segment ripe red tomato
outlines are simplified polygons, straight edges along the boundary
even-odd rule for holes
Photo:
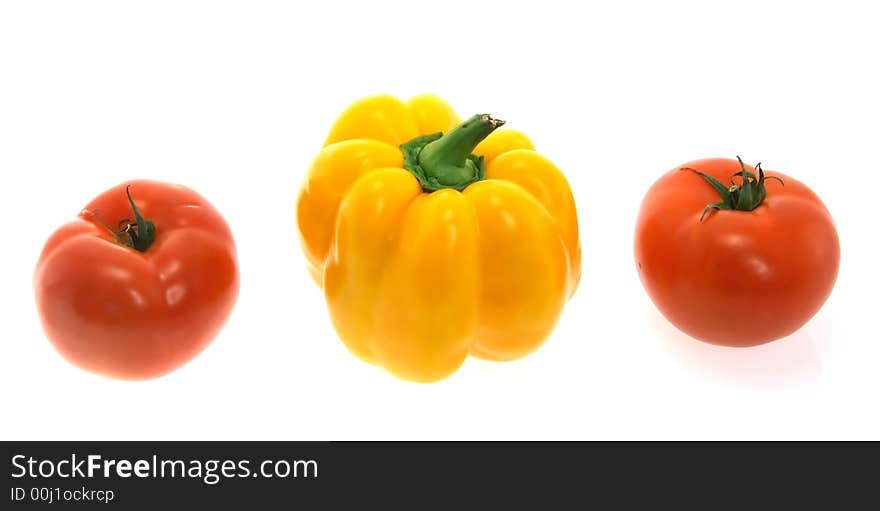
[[[218,211],[194,191],[177,185],[141,180],[119,185],[101,194],[85,207],[77,219],[62,226],[47,240],[36,267],[34,280],[36,301],[43,328],[56,349],[71,363],[89,371],[121,379],[146,379],[161,376],[177,368],[201,352],[215,337],[228,317],[238,296],[239,282],[236,251],[231,231]]]
[[[840,256],[838,236],[830,214],[819,198],[805,185],[781,173],[771,172],[765,178],[759,164],[757,169],[731,159],[705,159],[687,163],[668,172],[649,189],[639,211],[635,235],[635,258],[642,283],[660,312],[679,329],[693,337],[713,344],[744,347],[770,342],[795,332],[819,310],[829,296],[837,276]]]

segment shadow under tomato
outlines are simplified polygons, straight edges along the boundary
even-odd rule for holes
[[[678,330],[653,308],[645,307],[646,319],[671,354],[692,371],[715,381],[741,386],[772,387],[776,388],[813,387],[818,384],[821,373],[821,358],[814,332],[815,325],[811,322],[790,336],[767,344],[746,348],[734,348],[713,345],[696,340]]]

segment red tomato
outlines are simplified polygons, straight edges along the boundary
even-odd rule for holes
[[[635,237],[635,257],[640,278],[649,295],[662,314],[679,329],[693,337],[714,344],[743,347],[770,342],[795,332],[819,310],[829,296],[837,276],[840,256],[838,236],[830,214],[819,198],[805,185],[783,174],[771,172],[764,181],[762,171],[730,159],[705,159],[687,163],[668,172],[653,185],[645,197],[638,215]],[[725,202],[721,193],[734,182],[737,186]],[[699,171],[718,181],[719,191]],[[738,201],[746,210],[726,209]],[[740,171],[750,172],[746,184]],[[752,198],[742,197],[746,187]],[[767,197],[761,202],[762,189]]]
[[[177,368],[197,355],[213,340],[228,317],[238,296],[239,284],[236,250],[230,229],[218,211],[197,193],[182,186],[150,181],[131,181],[108,190],[89,203],[75,220],[60,227],[47,241],[37,264],[34,283],[39,316],[46,334],[57,350],[71,363],[89,371],[120,379],[146,379],[161,376]],[[138,222],[138,212],[153,223]],[[145,248],[152,231],[156,234],[153,243]],[[127,186],[133,198],[129,203]]]

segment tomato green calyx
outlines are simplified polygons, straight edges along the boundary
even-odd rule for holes
[[[152,221],[144,219],[130,194],[130,185],[126,187],[126,194],[136,219],[133,221],[129,218],[124,218],[118,222],[116,230],[110,228],[96,212],[85,210],[83,212],[112,234],[115,241],[120,244],[134,249],[144,253],[155,241],[156,228]]]
[[[152,245],[155,240],[156,229],[153,222],[144,218],[139,210],[130,193],[130,184],[126,188],[126,194],[136,219],[133,223],[129,218],[122,219],[118,224],[119,231],[115,231],[117,241],[140,252],[144,252]]]
[[[425,191],[430,192],[446,188],[451,188],[460,191],[473,183],[485,179],[485,170],[482,157],[472,153],[475,147],[493,131],[506,122],[493,118],[488,114],[478,114],[457,126],[445,134],[441,132],[417,137],[400,146],[404,156],[404,167],[416,177]]]
[[[767,195],[765,184],[767,179],[774,179],[778,181],[784,186],[784,182],[781,178],[774,176],[765,176],[760,162],[754,167],[758,172],[757,176],[751,172],[747,171],[741,158],[737,156],[741,169],[730,178],[732,183],[728,188],[716,179],[696,169],[684,167],[680,170],[692,170],[706,181],[718,192],[722,199],[717,203],[707,205],[700,218],[701,222],[711,210],[752,211],[762,204]],[[743,182],[739,185],[732,180],[737,176],[741,176]]]

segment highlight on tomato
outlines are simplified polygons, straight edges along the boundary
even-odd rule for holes
[[[121,184],[102,193],[88,204],[74,220],[61,226],[48,239],[39,258],[34,275],[35,298],[42,326],[49,340],[63,357],[80,368],[112,378],[135,380],[155,378],[169,373],[198,355],[218,334],[232,310],[239,292],[239,276],[236,250],[232,234],[224,218],[208,201],[194,191],[179,185],[138,179]]]
[[[716,158],[693,161],[674,168],[653,184],[643,200],[637,219],[634,248],[638,273],[647,292],[660,312],[675,326],[692,337],[713,344],[737,347],[754,346],[786,337],[799,329],[820,310],[832,291],[838,272],[840,253],[838,234],[828,209],[813,191],[792,177],[744,164],[741,160]]]

